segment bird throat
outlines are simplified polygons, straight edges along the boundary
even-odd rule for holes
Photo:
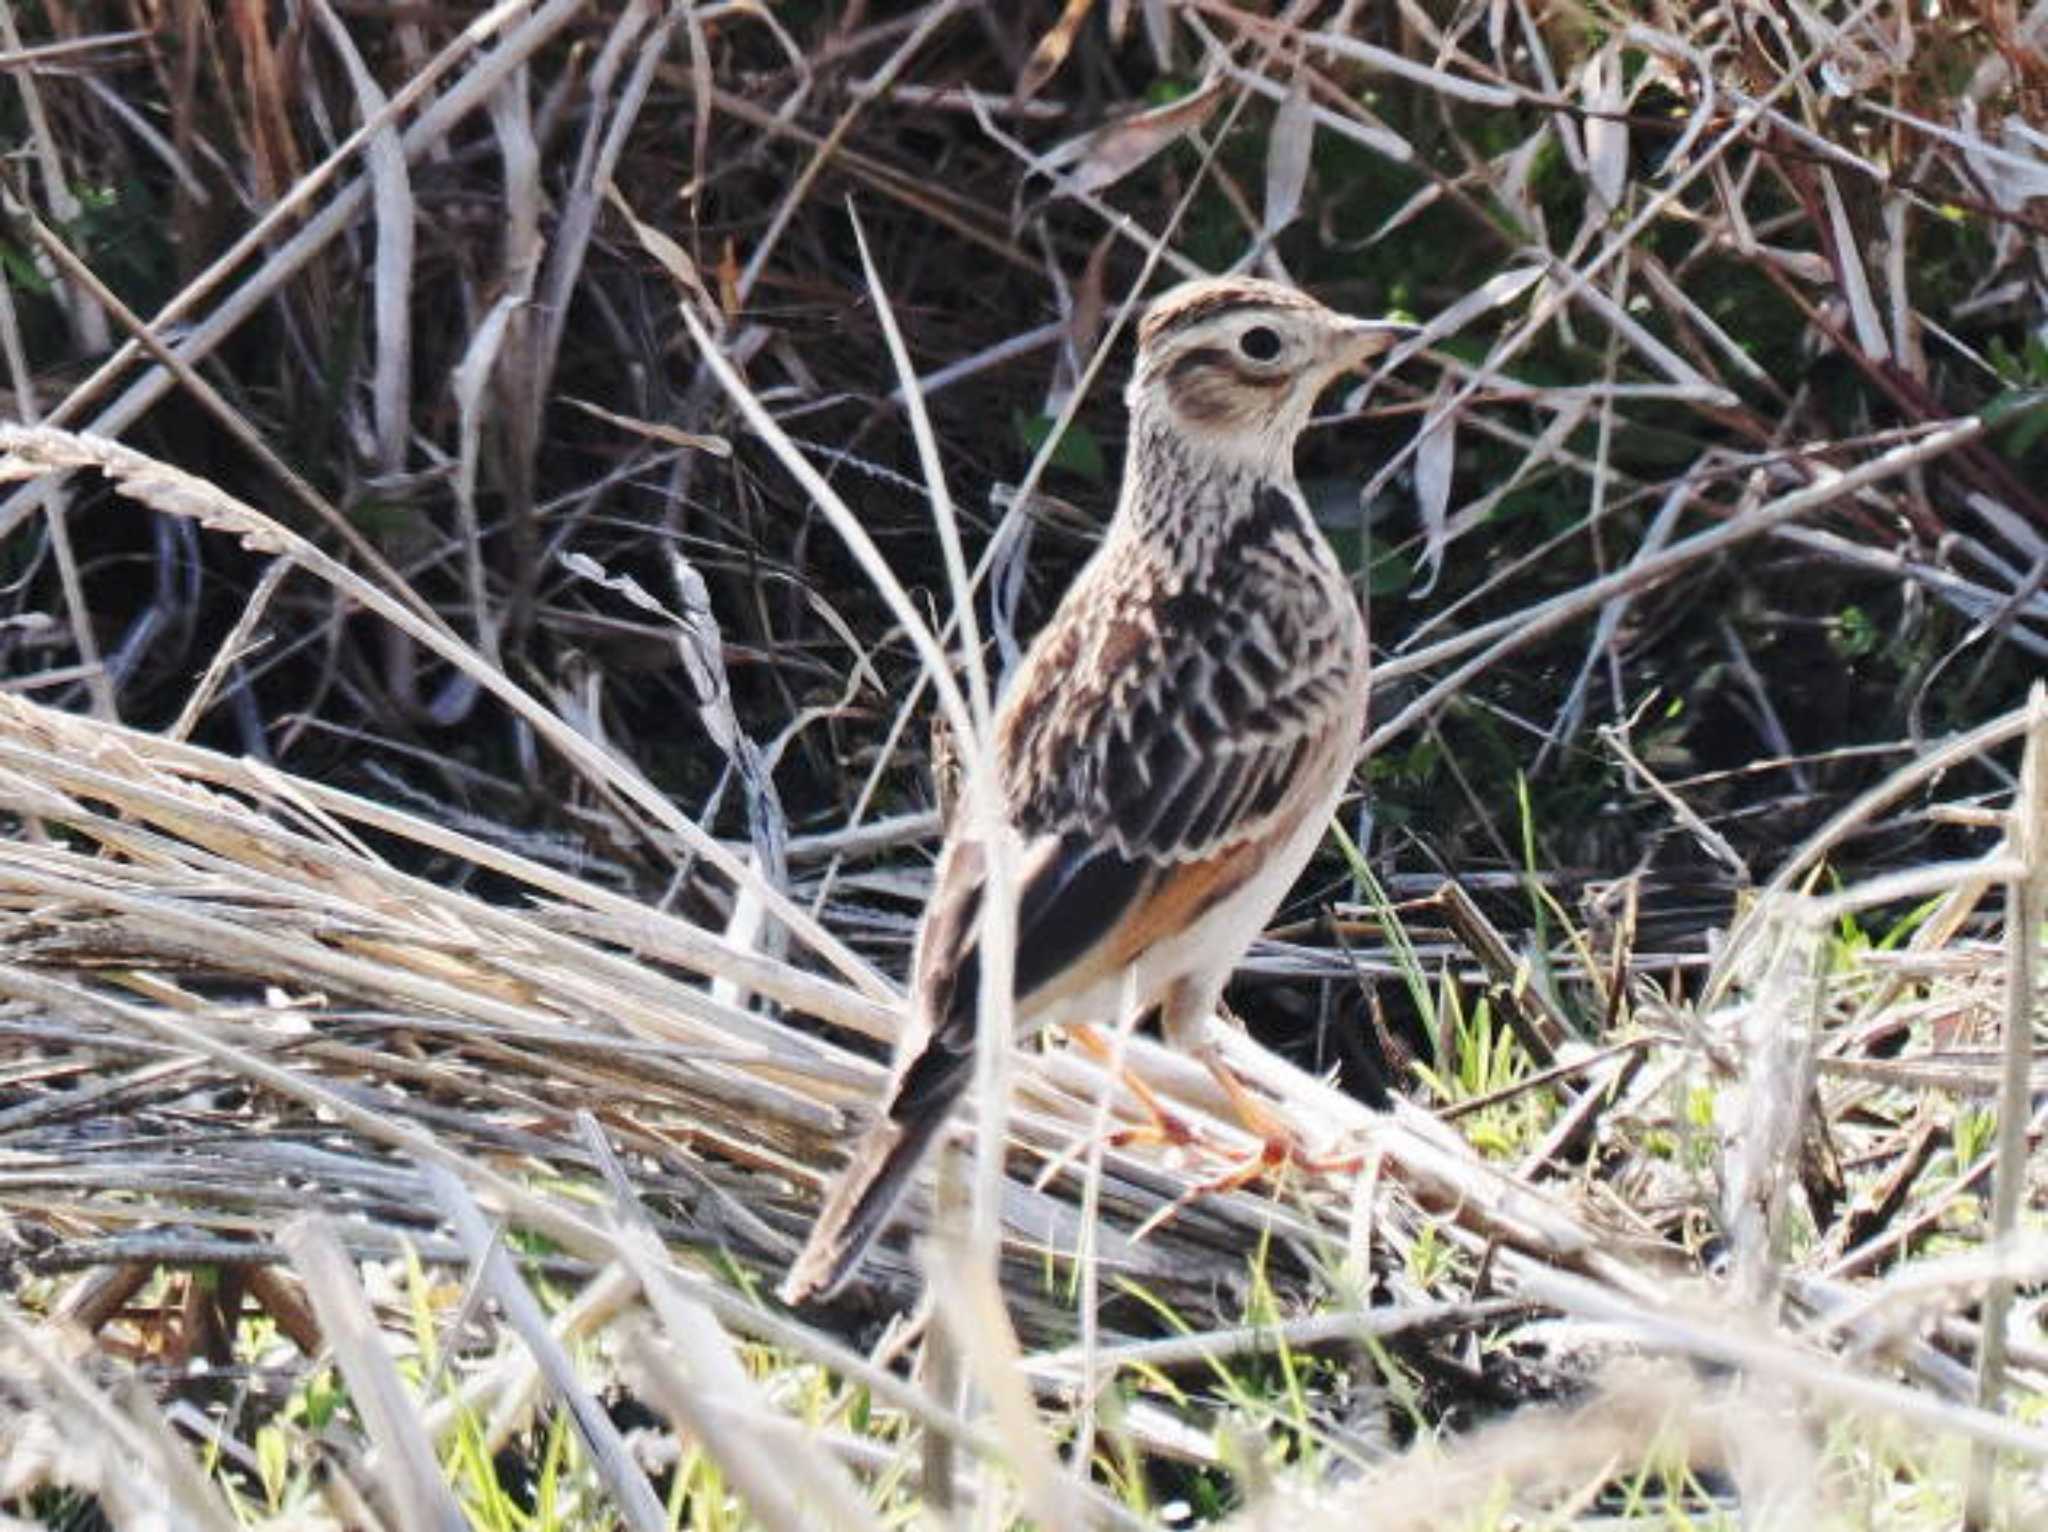
[[[1215,450],[1212,444],[1144,411],[1135,414],[1121,497],[1111,539],[1133,549],[1157,550],[1192,577],[1226,586],[1247,559],[1334,572],[1335,558],[1304,504],[1289,461],[1291,441],[1269,458]]]

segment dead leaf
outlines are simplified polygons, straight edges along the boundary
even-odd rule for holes
[[[1833,172],[1823,169],[1819,174],[1830,223],[1841,289],[1850,311],[1858,346],[1872,359],[1889,360],[1892,354],[1862,258],[1863,253]]]
[[[1431,338],[1452,333],[1477,316],[1494,308],[1507,306],[1519,300],[1544,274],[1541,266],[1532,265],[1510,268],[1497,274],[1430,320],[1426,333]]]
[[[1304,83],[1298,76],[1276,114],[1268,140],[1264,213],[1264,233],[1269,240],[1294,220],[1298,213],[1311,162],[1315,127],[1314,117]]]
[[[718,287],[721,309],[727,320],[737,317],[743,305],[740,288],[741,268],[737,259],[735,242],[728,237],[722,251],[717,269]]]
[[[1072,292],[1064,321],[1062,343],[1043,410],[1048,417],[1058,417],[1076,386],[1100,336],[1107,310],[1105,291],[1108,257],[1116,243],[1116,236],[1109,232],[1097,242]]]
[[[1527,235],[1541,238],[1546,227],[1540,201],[1531,193],[1530,184],[1538,158],[1551,136],[1551,123],[1546,119],[1520,145],[1492,161],[1494,187],[1503,204],[1513,212]]]
[[[1224,79],[1213,75],[1196,90],[1174,102],[1112,122],[1053,148],[1042,161],[1049,168],[1073,166],[1060,190],[1067,195],[1091,194],[1115,183],[1206,122],[1224,96]]]
[[[1414,469],[1418,515],[1426,537],[1421,564],[1424,584],[1411,594],[1418,596],[1427,594],[1438,574],[1447,537],[1447,510],[1453,481],[1456,451],[1456,411],[1445,407],[1451,391],[1448,384],[1439,387],[1416,448]]]
[[[648,439],[672,446],[707,452],[721,458],[730,458],[732,451],[730,442],[721,436],[690,433],[662,423],[616,413],[592,402],[564,395],[561,402],[601,420]]]
[[[1629,130],[1623,116],[1626,103],[1618,43],[1610,42],[1588,61],[1581,86],[1588,114],[1584,127],[1590,182],[1597,200],[1610,212],[1619,207],[1626,181],[1629,152]]]
[[[684,249],[666,233],[642,222],[614,186],[608,184],[605,189],[606,198],[627,221],[641,247],[659,263],[696,304],[700,312],[715,330],[723,330],[725,316],[705,286],[695,263]]]

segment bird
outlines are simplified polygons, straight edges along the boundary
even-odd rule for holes
[[[1182,283],[1154,299],[1142,314],[1127,395],[1128,443],[1118,503],[1101,541],[1005,685],[992,720],[996,799],[1015,836],[1014,1016],[1019,1039],[1045,1027],[1115,1019],[1134,991],[1169,1043],[1202,1057],[1250,1123],[1257,1110],[1208,1037],[1229,975],[1315,851],[1354,767],[1368,705],[1367,625],[1345,572],[1314,519],[1294,476],[1294,446],[1327,384],[1381,356],[1414,327],[1341,315],[1294,286],[1229,276]],[[779,1291],[790,1305],[828,1297],[844,1286],[893,1216],[925,1154],[972,1081],[978,1034],[981,920],[991,856],[965,804],[949,820],[912,959],[909,1011],[878,1116],[860,1139]]]

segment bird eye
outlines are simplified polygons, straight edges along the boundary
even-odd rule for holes
[[[1243,355],[1256,362],[1268,362],[1277,357],[1282,348],[1281,338],[1275,330],[1267,326],[1259,325],[1247,329],[1239,338],[1239,347]]]

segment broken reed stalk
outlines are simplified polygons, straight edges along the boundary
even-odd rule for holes
[[[389,1466],[378,1482],[394,1496],[390,1510],[402,1527],[461,1532],[469,1523],[442,1475],[431,1438],[423,1430],[412,1399],[387,1348],[379,1321],[359,1283],[356,1264],[343,1250],[330,1219],[312,1212],[286,1225],[279,1236],[305,1283],[306,1291],[368,1435]]]
[[[1761,956],[1764,967],[1751,1002],[1740,1011],[1740,1039],[1744,1064],[1742,1117],[1727,1159],[1723,1214],[1733,1251],[1733,1286],[1736,1303],[1748,1311],[1767,1312],[1775,1303],[1784,1237],[1784,1200],[1796,1173],[1823,992],[1821,982],[1822,932],[1810,901],[1798,894],[1777,895]]]
[[[1991,1211],[1991,1248],[2003,1257],[2012,1238],[2028,1177],[2027,1124],[2034,1033],[2037,968],[2044,922],[2048,922],[2048,686],[2036,682],[2028,701],[2025,753],[2006,838],[2008,853],[2020,864],[2007,882],[2005,997],[2002,1046],[2003,1069],[1998,1102],[1998,1128]],[[1998,1409],[2003,1389],[2013,1288],[2011,1275],[2001,1270],[1990,1279],[1983,1302],[1977,1402],[1983,1409]],[[1989,1525],[1995,1453],[1982,1443],[1972,1449],[1966,1517],[1972,1526]]]

